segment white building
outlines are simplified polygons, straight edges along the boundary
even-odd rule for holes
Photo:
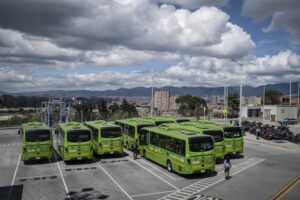
[[[275,105],[266,105],[264,106],[246,106],[242,107],[242,118],[245,119],[258,118],[262,119],[263,116],[265,121],[280,121],[284,119],[285,118],[293,118],[297,119],[298,114],[298,110],[296,106],[290,106],[292,107],[287,106]],[[265,112],[263,115],[263,110]]]

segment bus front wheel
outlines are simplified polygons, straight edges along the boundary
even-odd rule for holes
[[[172,164],[170,160],[168,160],[167,163],[167,170],[170,172],[172,172]]]

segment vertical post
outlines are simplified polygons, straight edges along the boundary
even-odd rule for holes
[[[290,79],[290,96],[289,100],[290,106],[291,107],[292,96],[291,92],[292,93],[291,87],[292,89],[291,84],[292,83]]]
[[[298,97],[297,101],[298,99],[297,104],[298,109],[299,107],[299,95],[300,91],[299,93],[300,85],[300,77],[298,80],[298,88],[297,86],[298,92]]]
[[[151,76],[152,80],[152,84],[151,95],[151,111],[150,109],[151,116],[153,116],[153,112],[154,102],[154,73],[152,69],[152,78]]]
[[[241,128],[242,125],[242,102],[243,94],[242,96],[243,81],[243,76],[242,76],[240,84],[240,104],[239,108],[240,106],[239,115],[239,124]]]
[[[265,118],[265,108],[264,110],[265,102],[265,84],[263,87],[263,107],[262,105],[263,111],[263,122]]]

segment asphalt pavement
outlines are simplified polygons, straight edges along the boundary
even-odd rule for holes
[[[170,173],[164,168],[148,160],[141,158],[133,160],[132,154],[129,150],[123,155],[118,155],[99,157],[92,162],[83,161],[66,163],[60,160],[51,163],[40,161],[25,165],[20,159],[20,138],[16,129],[3,130],[0,133],[0,171],[1,175],[0,184],[0,197],[4,199],[23,199],[27,200],[44,199],[83,199],[142,200],[167,199],[171,200],[186,199],[229,199],[269,199],[278,194],[284,195],[284,199],[294,199],[300,197],[299,184],[290,182],[300,175],[300,152],[291,149],[265,143],[245,138],[245,150],[244,157],[232,158],[232,178],[225,181],[222,164],[218,164],[216,168],[217,173],[205,175],[199,175],[182,176],[174,173]]]

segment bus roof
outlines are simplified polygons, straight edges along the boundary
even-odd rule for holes
[[[203,129],[210,129],[219,130],[223,130],[223,127],[220,126],[216,124],[204,124],[197,122],[183,122],[185,123],[180,123],[180,125],[185,126],[192,126],[196,128]]]
[[[196,133],[188,131],[178,130],[180,129],[175,129],[164,126],[161,126],[157,127],[147,127],[142,129],[157,133],[167,136],[169,136],[178,139],[184,140],[189,138],[198,137],[208,137],[205,135],[197,135]]]
[[[116,122],[118,122],[129,125],[133,126],[148,124],[154,125],[153,123],[148,120],[146,120],[143,118],[128,118],[130,119],[116,120]]]
[[[90,130],[87,127],[82,124],[78,122],[68,122],[66,123],[59,123],[58,126],[65,131],[72,130]]]
[[[45,123],[37,122],[28,122],[30,123],[26,123],[22,124],[23,131],[24,130],[36,130],[45,129],[50,130],[50,129]]]
[[[95,128],[100,129],[104,127],[121,127],[110,122],[107,122],[103,120],[96,120],[94,121],[87,121],[83,124],[86,124]]]
[[[177,129],[183,131],[181,130],[189,131],[195,133],[202,133],[204,129],[205,130],[209,129],[210,128],[205,128],[197,127],[190,125],[189,125],[182,123],[176,124],[171,123],[167,124],[163,124],[159,126],[162,127],[168,127],[172,129]]]
[[[176,122],[176,121],[175,119],[163,116],[152,116],[148,117],[146,117],[142,118],[152,123],[161,122]]]

